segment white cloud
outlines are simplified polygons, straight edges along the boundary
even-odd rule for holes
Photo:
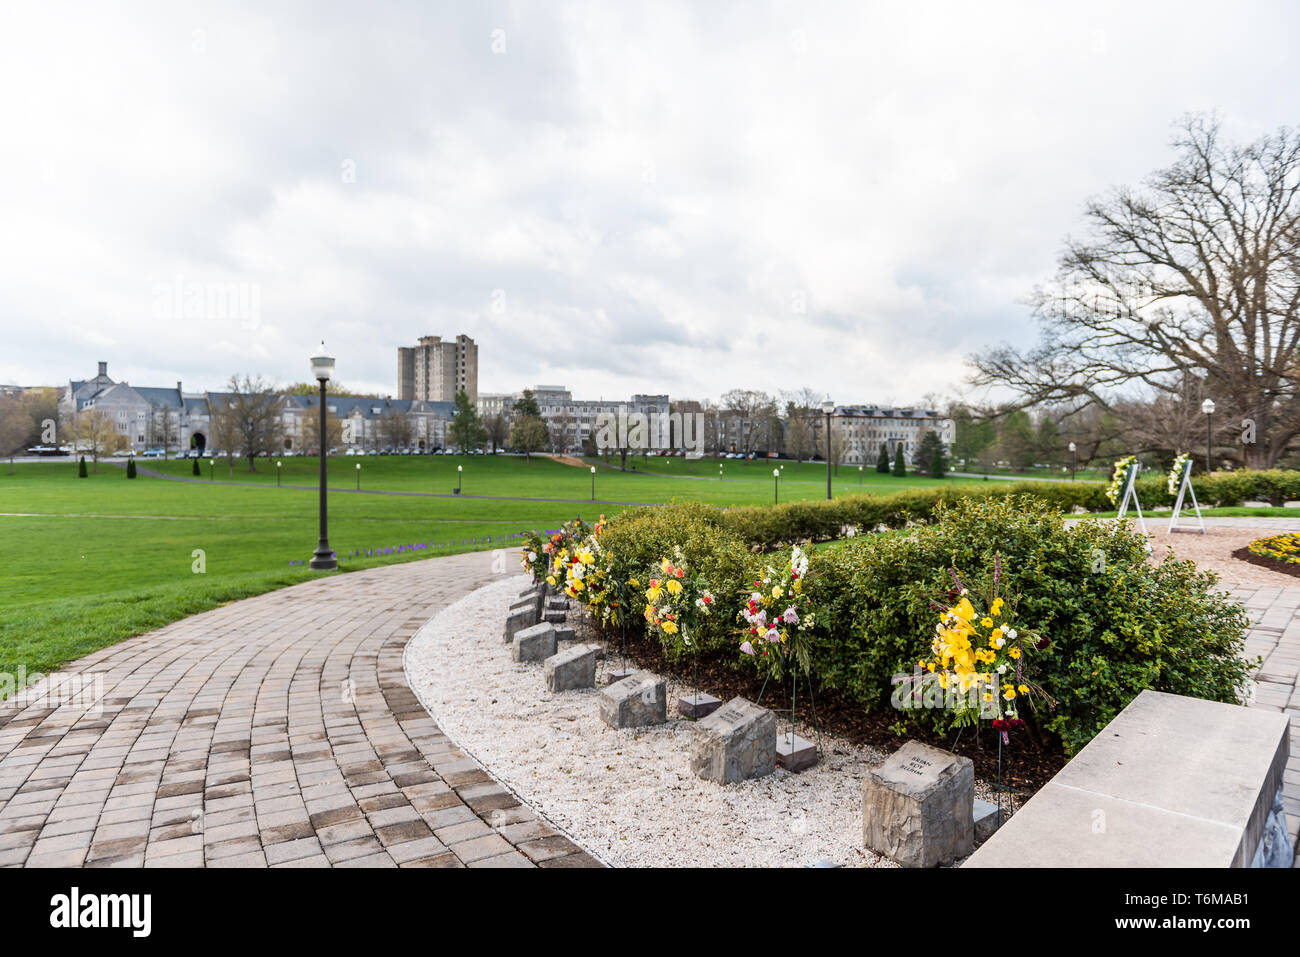
[[[288,382],[306,378],[306,356],[324,336],[346,384],[393,391],[396,347],[424,334],[468,332],[480,342],[480,388],[492,391],[557,380],[586,396],[663,390],[679,396],[715,396],[732,387],[825,389],[843,401],[915,400],[959,382],[964,355],[1003,339],[1026,342],[1034,332],[1022,299],[1052,269],[1063,235],[1077,229],[1084,199],[1115,183],[1131,183],[1166,162],[1170,123],[1187,110],[1220,109],[1234,135],[1247,139],[1298,116],[1287,48],[1298,14],[1283,3],[1225,13],[1213,4],[1093,5],[1083,10],[1029,4],[455,4],[381,8],[209,4],[133,6],[129,21],[94,6],[22,9],[0,38],[1,119],[9,144],[0,190],[0,382],[55,382],[93,372],[97,359],[131,382],[218,386],[235,370]],[[257,288],[258,320],[158,318],[152,304],[157,284],[178,281]]]

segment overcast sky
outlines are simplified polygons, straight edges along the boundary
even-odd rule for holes
[[[1002,340],[1024,346],[1036,336],[1024,297],[1053,271],[1063,237],[1080,228],[1084,200],[1114,184],[1133,183],[1170,160],[1171,123],[1186,111],[1220,110],[1229,134],[1242,140],[1300,119],[1293,41],[1300,35],[1300,4],[896,4],[777,2],[466,3],[13,4],[0,35],[0,333],[0,383],[55,384],[92,375],[99,360],[132,384],[219,388],[234,371],[260,374],[280,384],[308,379],[308,357],[323,337],[345,385],[395,393],[396,347],[425,334],[469,334],[479,342],[481,392],[563,383],[584,399],[666,391],[677,397],[715,397],[729,388],[818,388],[841,402],[909,402],[954,389],[965,375],[963,356]]]

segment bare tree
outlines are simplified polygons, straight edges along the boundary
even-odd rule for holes
[[[74,447],[79,451],[90,451],[92,458],[93,471],[97,472],[98,457],[112,455],[126,447],[127,443],[126,437],[119,432],[113,419],[108,413],[93,408],[81,411],[74,418],[71,430]]]
[[[166,405],[158,404],[151,407],[149,426],[150,443],[162,447],[165,460],[168,451],[177,438],[178,424],[176,420],[176,413]]]
[[[1183,120],[1174,144],[1179,154],[1175,164],[1152,175],[1142,191],[1120,188],[1086,206],[1091,237],[1068,241],[1056,280],[1035,291],[1032,301],[1044,331],[1040,345],[1024,355],[1004,346],[975,358],[975,384],[1008,386],[1020,394],[1023,405],[1059,402],[1094,404],[1113,410],[1126,389],[1143,386],[1170,397],[1182,397],[1188,375],[1200,377],[1224,421],[1253,423],[1254,444],[1245,445],[1242,458],[1249,467],[1268,467],[1277,461],[1300,431],[1300,401],[1297,394],[1297,350],[1300,346],[1300,134],[1285,128],[1242,147],[1224,142],[1216,119],[1194,116]]]
[[[390,447],[395,450],[410,443],[413,432],[411,423],[408,417],[396,407],[388,406],[381,415],[378,422],[378,429],[383,441]]]
[[[320,441],[320,411],[317,407],[304,410],[303,419],[305,449],[316,448],[319,454],[324,454],[343,443],[344,433],[342,421],[335,412],[326,411],[325,442]]]
[[[214,425],[220,424],[218,431],[229,458],[233,459],[237,447],[240,457],[247,459],[249,472],[256,471],[255,464],[257,456],[264,454],[270,455],[283,446],[283,398],[262,378],[236,375],[230,379],[228,386],[229,395],[212,411]]]

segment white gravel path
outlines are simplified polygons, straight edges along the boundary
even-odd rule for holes
[[[545,688],[541,664],[515,664],[501,636],[507,609],[529,582],[523,575],[480,588],[442,611],[411,639],[406,652],[406,680],[446,733],[535,809],[609,864],[625,866],[800,866],[825,861],[847,866],[895,866],[861,847],[861,782],[867,769],[883,761],[885,753],[824,736],[822,761],[814,768],[795,775],[780,769],[764,777],[724,787],[695,777],[689,767],[690,722],[674,718],[679,687],[669,685],[669,723],[640,731],[610,729],[599,720],[596,690],[550,694]]]

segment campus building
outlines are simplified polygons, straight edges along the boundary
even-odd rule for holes
[[[97,376],[86,380],[71,380],[60,392],[60,418],[69,423],[78,415],[93,410],[109,416],[130,452],[162,447],[171,452],[195,451],[200,454],[218,448],[213,426],[213,411],[222,409],[233,397],[231,393],[209,391],[184,393],[181,381],[174,388],[142,387],[114,381],[107,373],[107,362],[100,362]],[[422,451],[445,448],[454,407],[452,402],[328,395],[326,399],[327,411],[338,417],[342,428],[342,448],[376,450],[409,448]],[[319,395],[280,394],[282,451],[303,451],[312,443],[313,429],[319,415]]]
[[[954,422],[937,411],[917,408],[890,408],[873,406],[853,405],[836,407],[831,416],[832,443],[839,443],[842,464],[872,466],[877,462],[881,446],[886,446],[892,462],[898,448],[902,447],[905,461],[911,465],[922,438],[927,432],[934,431],[945,445],[951,445],[955,435]],[[819,442],[819,453],[824,454],[824,431],[821,415],[814,418]]]
[[[569,389],[560,385],[537,385],[531,390],[550,433],[552,450],[556,452],[579,452],[598,426],[597,419],[601,414],[638,413],[646,415],[667,415],[670,411],[668,394],[635,394],[627,400],[605,399],[575,399]],[[480,396],[476,404],[480,417],[486,420],[499,414],[513,423],[513,406],[523,393],[493,393]]]
[[[439,336],[422,336],[414,347],[398,347],[397,398],[401,400],[417,400],[437,402],[454,402],[457,393],[463,389],[473,403],[478,397],[478,357],[477,346],[471,338],[463,334],[445,341]]]

